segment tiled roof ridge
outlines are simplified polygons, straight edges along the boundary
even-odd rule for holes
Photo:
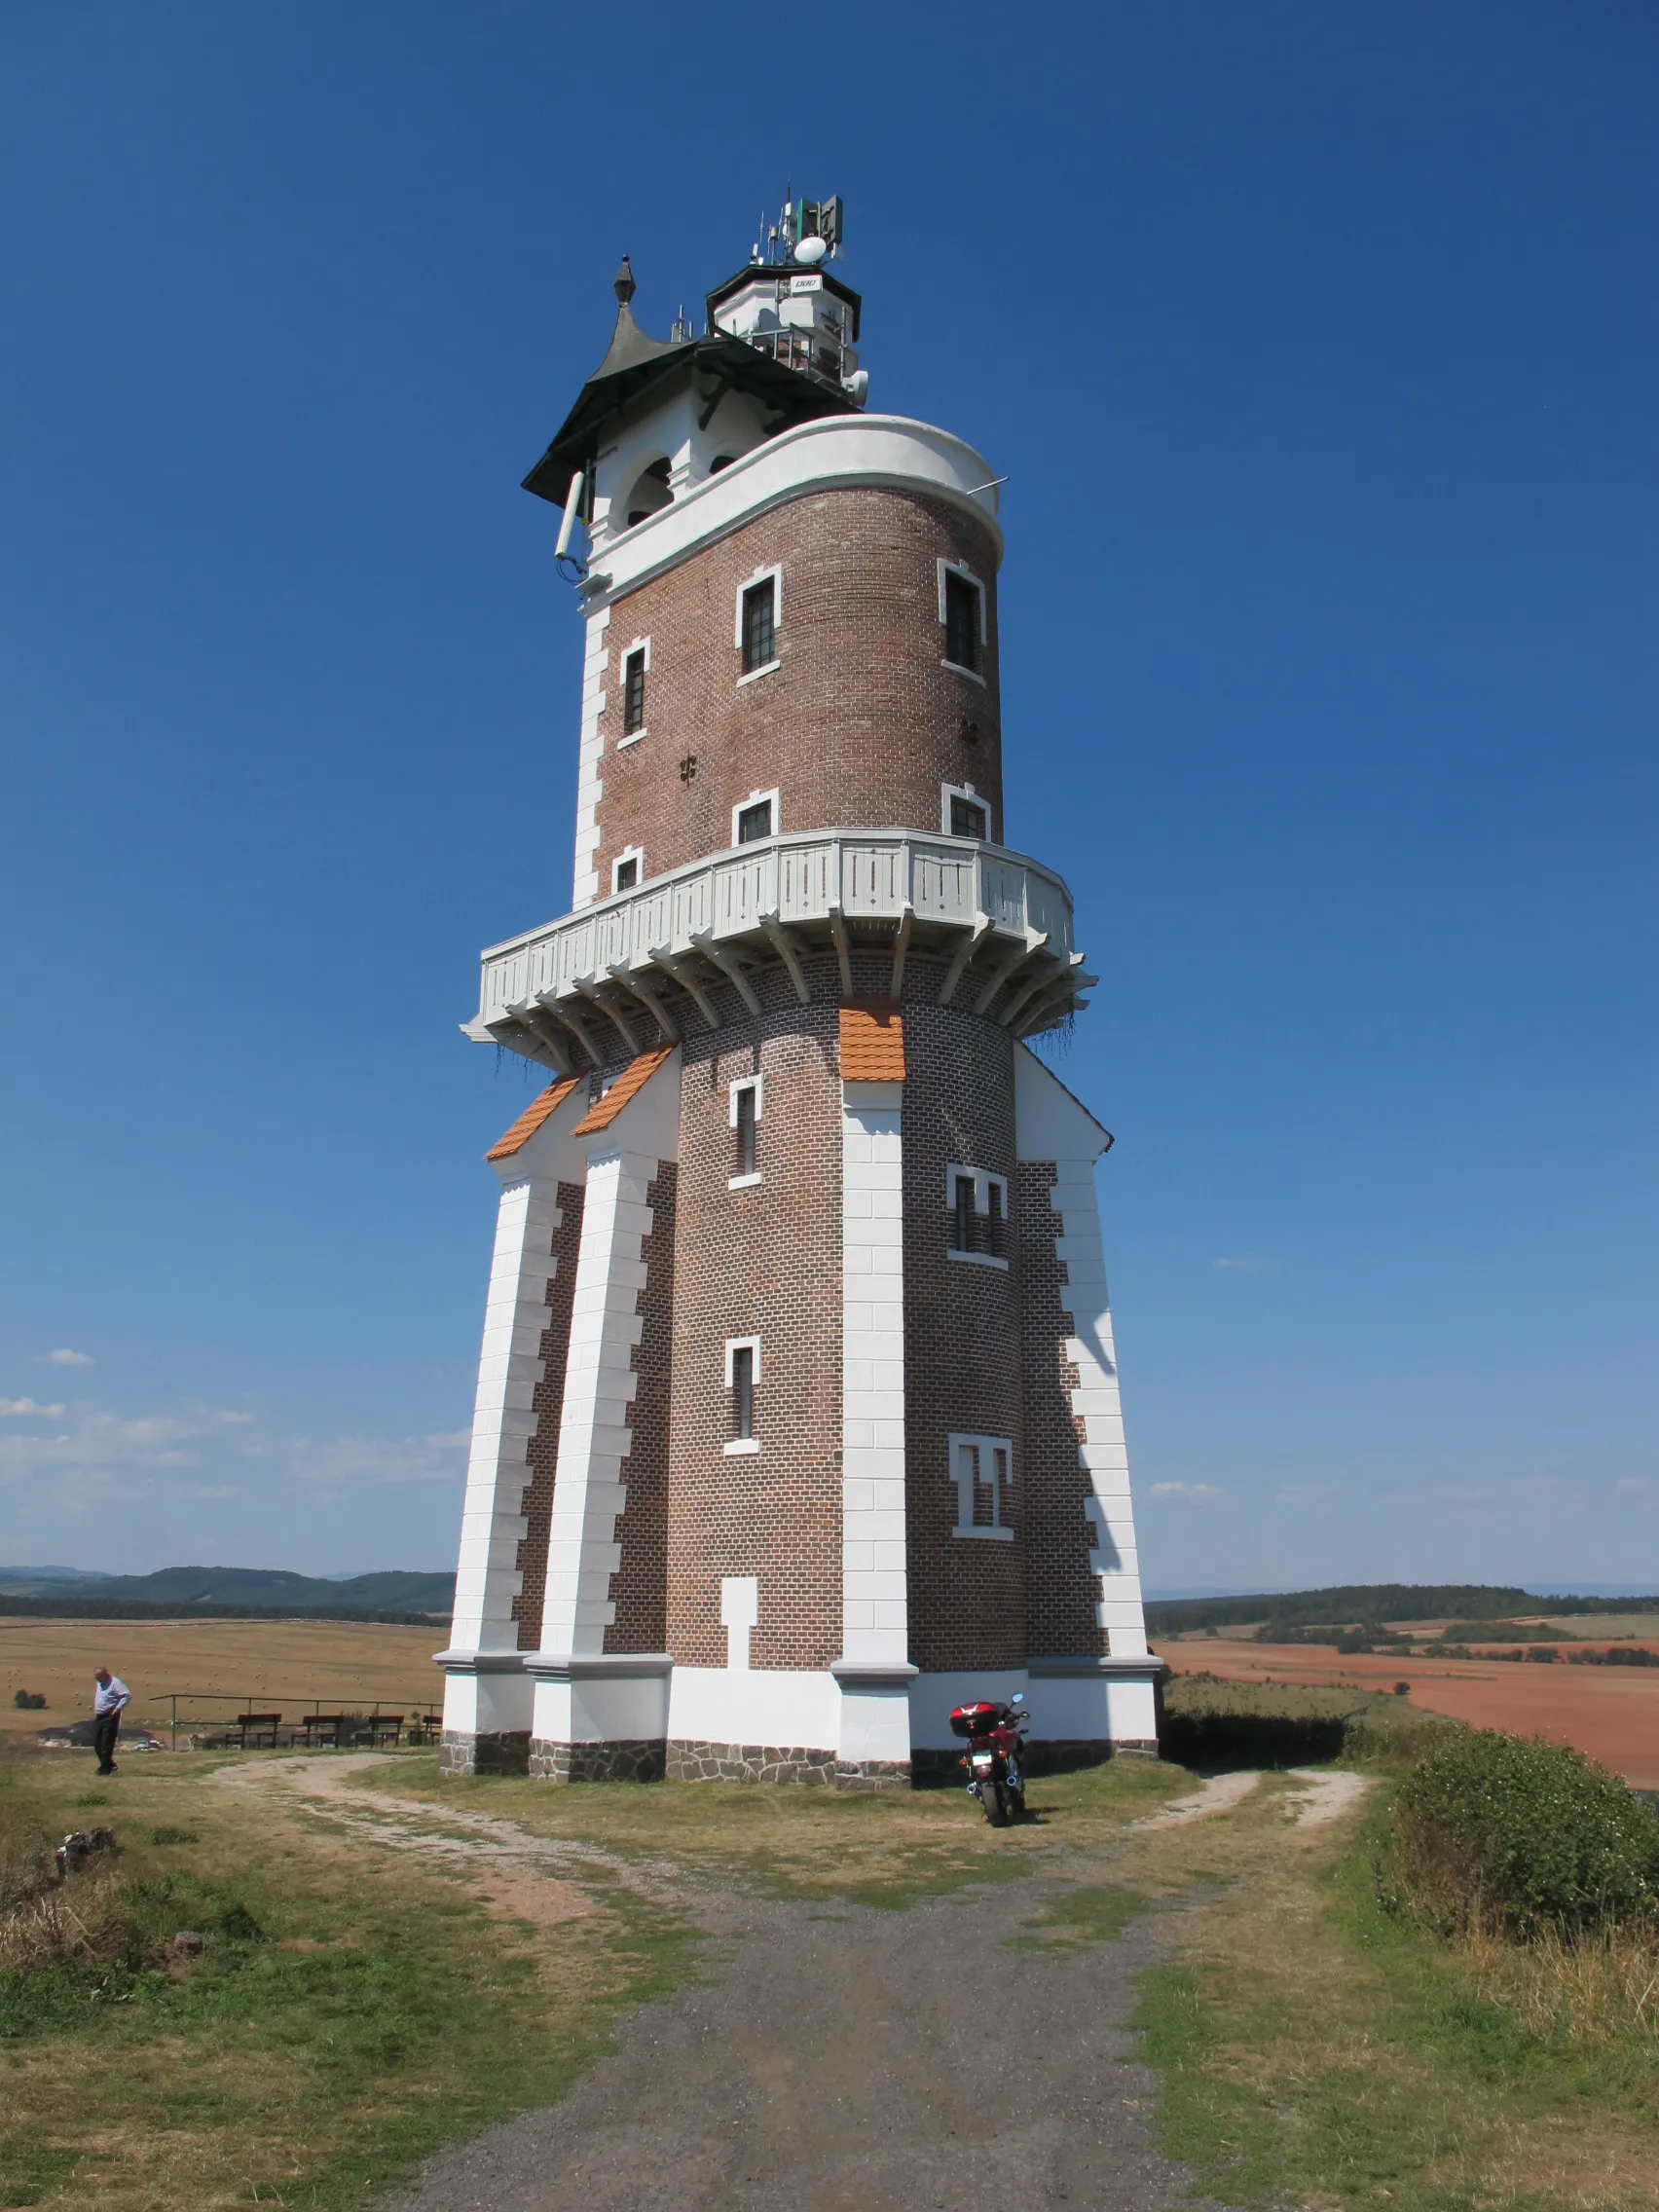
[[[672,1054],[675,1047],[666,1045],[636,1056],[604,1095],[575,1125],[572,1135],[592,1134],[607,1128]]]
[[[576,1088],[576,1078],[567,1078],[552,1084],[532,1102],[484,1157],[487,1161],[495,1161],[515,1156]]]
[[[900,1009],[890,1003],[854,1003],[839,1009],[840,1075],[844,1082],[903,1082],[905,1078],[903,1021]]]

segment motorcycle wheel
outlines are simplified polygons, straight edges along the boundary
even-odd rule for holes
[[[1007,1801],[1003,1787],[998,1781],[988,1778],[979,1784],[978,1792],[986,1820],[993,1827],[999,1827],[1007,1824],[1008,1816]]]

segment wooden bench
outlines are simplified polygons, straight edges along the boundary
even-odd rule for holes
[[[338,1748],[339,1730],[346,1716],[342,1714],[312,1714],[300,1717],[294,1725],[296,1733],[303,1730],[304,1748]]]
[[[261,1714],[247,1713],[237,1716],[233,1724],[238,1732],[240,1748],[243,1750],[254,1748],[276,1748],[276,1733],[283,1715],[278,1712]]]

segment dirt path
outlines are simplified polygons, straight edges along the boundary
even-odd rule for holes
[[[1237,1804],[1255,1789],[1260,1780],[1259,1773],[1242,1771],[1213,1777],[1205,1781],[1198,1792],[1171,1801],[1157,1813],[1134,1824],[1136,1829],[1146,1831],[1184,1825],[1199,1819],[1227,1811]]]
[[[623,1883],[673,1898],[706,1931],[705,1981],[629,2017],[617,2045],[559,2105],[532,2112],[428,2162],[416,2188],[385,2203],[383,2212],[900,2212],[992,2201],[1134,2212],[1205,2212],[1186,2171],[1156,2153],[1147,2128],[1156,2079],[1130,2060],[1134,1977],[1160,1955],[1160,1924],[1149,1914],[1112,1944],[1055,1949],[1008,1945],[1067,1884],[1045,1878],[963,1892],[898,1911],[767,1899],[704,1882],[674,1866],[628,1863],[592,1845],[535,1837],[505,1820],[366,1789],[354,1778],[380,1757],[294,1759],[220,1770],[219,1787],[290,1794],[368,1846],[409,1852],[540,1926],[593,1908],[587,1891]],[[1196,1819],[1241,1802],[1256,1776],[1220,1777],[1157,1819]]]

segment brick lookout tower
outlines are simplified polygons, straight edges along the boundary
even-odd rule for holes
[[[1005,841],[996,581],[1002,547],[994,465],[943,429],[866,411],[858,296],[839,276],[840,204],[793,202],[744,270],[708,296],[706,334],[643,335],[624,260],[611,345],[526,486],[560,510],[558,555],[585,620],[572,911],[484,953],[480,1011],[465,1034],[541,1064],[553,1079],[487,1156],[500,1182],[447,1671],[443,1762],[450,1773],[515,1770],[553,1780],[752,1777],[876,1787],[957,1765],[946,1714],[962,1700],[1028,1693],[1036,1756],[1070,1763],[1157,1748],[1154,1708],[1092,1166],[1113,1140],[1029,1048],[1073,1014],[1086,987],[1065,883]]]

